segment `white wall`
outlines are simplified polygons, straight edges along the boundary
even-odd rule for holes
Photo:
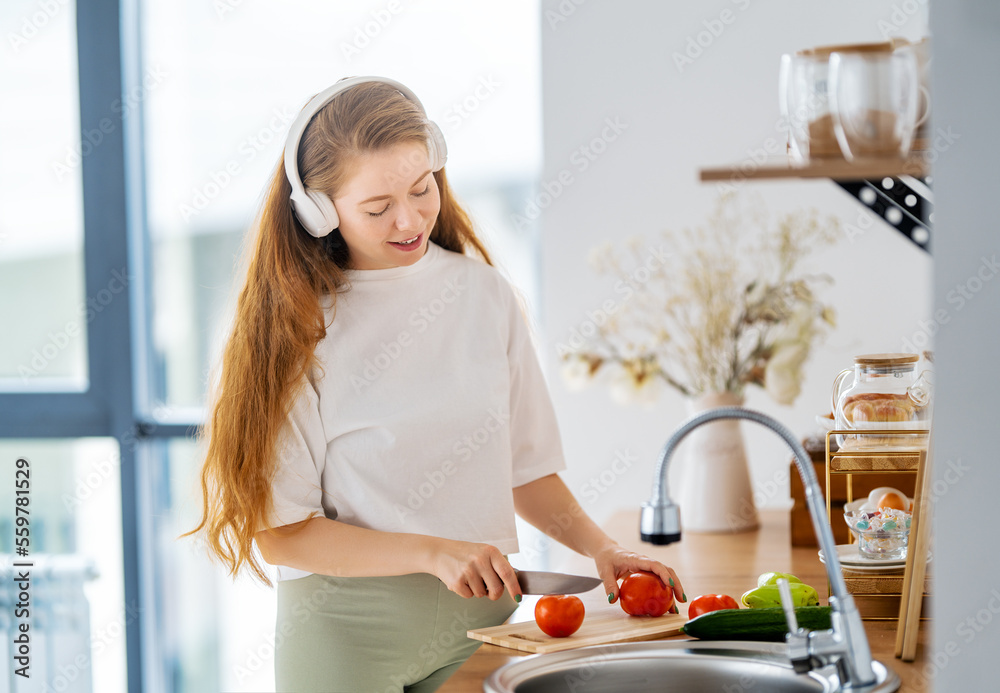
[[[1000,108],[1000,96],[996,76],[1000,63],[996,48],[1000,39],[1000,8],[994,1],[952,0],[935,4],[932,19],[937,44],[932,86],[939,106],[935,113],[936,126],[950,128],[961,137],[935,167],[936,225],[939,242],[935,249],[934,304],[946,307],[952,318],[938,336],[938,413],[935,418],[934,543],[935,588],[933,646],[925,655],[930,662],[925,670],[937,691],[996,690],[996,661],[1000,646],[1000,552],[988,513],[995,511],[1000,475],[996,449],[997,394],[1000,388],[997,346],[1000,342],[1000,281],[983,270],[983,257],[993,262],[1000,253],[994,200],[997,180],[996,153],[1000,148],[996,114]],[[967,286],[972,297],[963,305],[947,300],[961,283]]]
[[[687,415],[684,398],[670,391],[653,409],[616,406],[605,388],[570,394],[560,379],[555,347],[614,291],[587,268],[587,252],[599,243],[696,224],[704,219],[716,197],[715,185],[698,183],[698,168],[743,161],[769,138],[783,139],[776,127],[778,66],[781,53],[817,45],[883,40],[882,29],[897,19],[903,36],[914,40],[924,34],[925,12],[902,16],[892,0],[854,0],[828,3],[742,0],[695,2],[544,0],[542,30],[544,139],[543,183],[553,184],[565,168],[574,180],[545,208],[542,218],[542,327],[550,379],[570,466],[565,479],[599,521],[617,509],[636,506],[649,495],[655,457],[669,434]],[[749,390],[747,405],[771,413],[801,435],[815,431],[815,415],[829,411],[831,381],[855,354],[899,350],[930,312],[930,257],[878,219],[867,233],[829,248],[811,267],[834,276],[835,284],[824,296],[839,311],[839,326],[809,360],[803,392],[792,407],[778,406],[760,389]],[[857,201],[827,181],[753,183],[744,190],[761,196],[774,213],[813,206],[854,225],[871,221]],[[789,451],[770,432],[744,425],[754,482],[766,505],[787,505]],[[591,504],[582,495],[588,480],[609,468],[617,453],[628,450],[639,459]],[[582,172],[571,155],[600,134],[607,117],[629,126]],[[703,30],[723,28],[692,64],[679,71],[672,56]],[[726,11],[729,24],[714,23]]]

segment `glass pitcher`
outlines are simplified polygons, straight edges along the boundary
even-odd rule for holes
[[[833,383],[832,407],[837,429],[867,431],[916,431],[929,429],[933,387],[930,371],[917,372],[919,356],[915,354],[895,353],[856,356],[853,369],[842,370]],[[897,433],[889,435],[874,435],[870,434],[839,436],[837,441],[842,448],[918,448],[926,446],[926,434]]]

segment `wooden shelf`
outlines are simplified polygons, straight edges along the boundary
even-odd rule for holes
[[[871,160],[857,163],[839,159],[815,160],[804,166],[794,165],[786,155],[768,157],[761,161],[749,159],[724,167],[703,168],[699,171],[700,181],[736,185],[751,180],[823,179],[831,180],[873,213],[880,217],[921,249],[929,252],[931,236],[931,193],[928,187],[930,168],[922,149],[906,159]]]
[[[902,591],[904,577],[902,574],[889,576],[876,574],[865,576],[845,576],[845,583],[850,593],[855,594],[886,594],[899,596]],[[928,574],[924,579],[923,594],[931,594],[931,578]]]
[[[916,472],[919,464],[919,452],[900,454],[880,454],[876,452],[850,454],[832,454],[830,460],[830,472],[848,473],[883,472]]]
[[[770,158],[761,164],[749,160],[728,166],[703,168],[699,171],[700,181],[705,182],[716,182],[754,180],[808,178],[823,178],[835,180],[864,180],[907,175],[916,178],[925,178],[929,173],[929,167],[923,157],[919,156],[904,160],[892,159],[855,163],[840,159],[815,161],[803,166],[793,165],[787,157]]]

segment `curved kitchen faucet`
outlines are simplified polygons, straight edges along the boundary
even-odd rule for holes
[[[806,632],[793,627],[787,639],[788,653],[797,672],[805,672],[816,666],[836,664],[840,674],[842,687],[852,689],[865,687],[875,683],[871,652],[858,610],[844,580],[832,531],[826,519],[825,503],[811,460],[798,440],[787,428],[772,418],[759,412],[739,407],[724,407],[706,411],[687,420],[667,441],[660,455],[654,478],[652,498],[642,506],[640,528],[642,540],[657,545],[669,544],[680,540],[681,532],[679,508],[669,497],[666,478],[668,464],[675,449],[684,437],[703,424],[722,419],[745,419],[761,424],[778,434],[791,448],[804,486],[807,505],[824,558],[832,593],[830,598],[832,630]],[[785,603],[786,613],[791,604]]]

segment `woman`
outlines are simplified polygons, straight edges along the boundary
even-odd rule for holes
[[[244,569],[271,584],[253,549],[277,569],[276,679],[278,691],[434,691],[479,644],[465,637],[465,630],[503,623],[522,597],[507,555],[518,551],[514,513],[595,561],[611,602],[618,598],[618,579],[637,568],[654,572],[684,600],[682,586],[671,568],[619,547],[584,514],[556,473],[565,468],[555,416],[515,293],[493,266],[468,217],[452,196],[444,173],[445,143],[414,95],[402,85],[379,77],[343,80],[313,99],[290,129],[284,165],[275,172],[256,224],[257,237],[215,394],[202,479],[205,499],[200,529],[234,576]]]

